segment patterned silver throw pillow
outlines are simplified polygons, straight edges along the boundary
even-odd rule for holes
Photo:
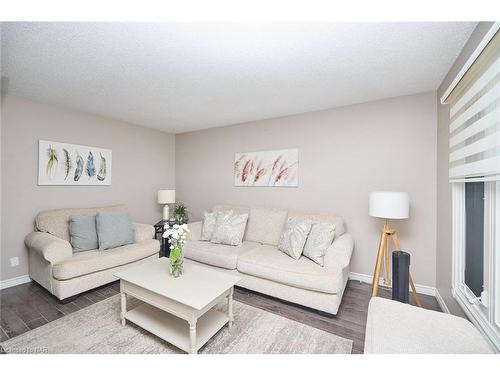
[[[216,219],[215,228],[211,240],[212,243],[217,243],[235,246],[241,245],[245,230],[248,218],[248,214],[237,214],[232,211],[216,212]]]
[[[312,222],[311,220],[292,217],[287,219],[288,220],[282,233],[280,240],[278,244],[278,249],[283,252],[295,259],[299,259],[302,253],[306,240],[311,228]]]
[[[322,266],[324,265],[324,257],[329,247],[332,243],[335,236],[335,225],[328,223],[314,223],[312,226],[304,248],[303,255],[307,257],[316,263]]]
[[[210,241],[212,237],[215,228],[216,218],[216,214],[214,213],[204,212],[204,216],[202,226],[202,230],[200,239],[203,241]]]

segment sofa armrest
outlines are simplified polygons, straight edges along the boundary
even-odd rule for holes
[[[364,354],[371,354],[486,354],[494,352],[475,326],[466,319],[449,314],[425,309],[380,297],[372,297],[369,304],[365,338]]]
[[[200,221],[196,222],[188,223],[188,228],[190,231],[188,235],[188,239],[194,241],[199,241],[201,237],[202,223],[203,222]]]
[[[330,268],[338,266],[342,269],[348,266],[350,262],[354,246],[354,242],[351,235],[345,232],[344,234],[335,239],[328,249],[325,255],[324,262],[324,266]]]
[[[154,237],[155,231],[154,227],[152,225],[139,223],[133,223],[135,231],[135,243],[139,243],[144,242],[150,240]]]
[[[32,232],[25,237],[25,244],[29,249],[31,251],[35,251],[44,259],[53,264],[72,257],[73,251],[70,242],[66,241],[48,233],[40,232]]]

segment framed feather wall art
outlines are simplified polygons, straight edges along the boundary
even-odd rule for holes
[[[72,144],[43,140],[39,140],[38,161],[38,185],[111,185],[112,177],[112,150],[95,147]]]
[[[254,152],[236,153],[234,163],[234,180],[235,186],[253,186],[288,187],[298,187],[298,149],[286,149],[282,150]]]

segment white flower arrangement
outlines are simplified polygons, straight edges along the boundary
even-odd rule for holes
[[[169,256],[171,264],[176,266],[182,274],[182,249],[185,244],[187,239],[187,235],[190,231],[186,223],[181,225],[176,224],[171,227],[166,223],[165,228],[163,235],[164,238],[168,238],[168,243],[169,241],[171,251]]]
[[[168,239],[170,245],[170,249],[173,250],[177,246],[183,247],[187,239],[187,235],[190,231],[187,224],[178,225],[180,224],[175,224],[171,227],[166,223],[164,232],[163,237]]]

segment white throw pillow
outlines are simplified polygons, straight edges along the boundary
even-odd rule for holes
[[[203,241],[210,241],[212,237],[215,228],[216,218],[216,214],[214,213],[204,212],[204,216],[202,226],[202,230],[200,239]]]
[[[304,248],[303,255],[307,257],[316,263],[322,266],[324,265],[324,257],[328,249],[332,243],[335,236],[335,225],[328,223],[314,223],[312,226]]]
[[[288,219],[278,244],[278,249],[295,259],[299,259],[302,253],[309,233],[311,228],[312,222],[311,220],[292,217]]]
[[[237,214],[232,211],[216,212],[216,219],[215,228],[211,240],[212,243],[217,243],[235,246],[241,245],[245,230],[248,218],[248,214]]]

